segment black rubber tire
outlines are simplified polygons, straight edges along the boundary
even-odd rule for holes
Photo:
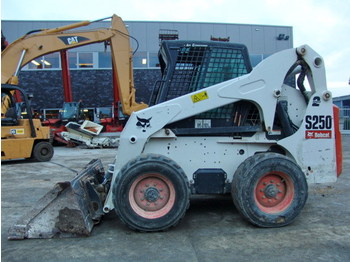
[[[51,143],[44,141],[42,141],[34,145],[33,151],[32,154],[32,158],[37,161],[41,162],[50,161],[54,154],[54,150],[52,144],[49,144]]]
[[[278,227],[285,226],[293,222],[305,205],[308,195],[308,185],[304,174],[299,166],[293,161],[284,155],[273,153],[261,153],[250,157],[240,164],[233,177],[231,193],[235,206],[244,217],[253,224],[260,227]]]
[[[190,193],[188,180],[182,169],[172,160],[164,156],[155,154],[142,155],[133,160],[129,161],[120,171],[113,186],[113,201],[115,210],[121,221],[134,230],[145,232],[163,231],[178,224],[180,220],[184,217],[186,211],[189,207],[189,201]]]

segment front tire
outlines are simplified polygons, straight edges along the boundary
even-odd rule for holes
[[[113,201],[116,212],[122,221],[133,230],[150,232],[167,230],[180,222],[189,206],[189,199],[190,193],[187,178],[181,168],[175,162],[168,158],[160,155],[151,154],[142,155],[133,160],[129,161],[122,169],[118,175],[115,183],[113,187]]]
[[[49,161],[53,157],[54,151],[52,144],[49,144],[51,143],[44,141],[42,141],[36,144],[35,144],[33,149],[32,156],[34,160],[41,162]]]
[[[279,227],[291,224],[301,211],[305,204],[308,194],[308,185],[304,174],[298,165],[293,161],[285,156],[274,153],[261,153],[250,157],[241,164],[236,171],[233,178],[231,194],[236,207],[245,218],[253,224],[262,227]]]

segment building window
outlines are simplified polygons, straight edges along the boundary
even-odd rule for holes
[[[137,52],[133,57],[133,67],[136,68],[147,68],[148,66],[149,59],[148,58],[147,52]]]
[[[49,54],[45,55],[41,61],[43,63],[43,67],[46,68],[59,69],[60,67],[60,57],[59,53],[51,53],[53,54]]]
[[[42,69],[43,67],[41,62],[39,61],[43,59],[40,56],[40,58],[35,59],[33,60],[29,63],[28,63],[27,67],[28,65],[28,69]]]
[[[53,54],[48,54],[44,56],[39,57],[33,60],[27,65],[27,69],[59,69],[60,67],[60,57],[59,53],[51,53]]]
[[[93,53],[91,52],[87,53],[78,53],[78,64],[79,68],[92,68],[94,67],[93,60]]]
[[[111,69],[112,67],[112,63],[111,52],[68,52],[68,57],[69,69],[92,69],[90,68]],[[61,65],[60,52],[55,52],[57,53],[48,54],[44,56],[36,58],[22,68],[24,70],[60,69],[61,69]],[[158,57],[158,53],[150,53],[145,51],[143,52],[137,52],[133,57],[133,68],[160,68]]]
[[[160,67],[158,56],[158,53],[149,53],[149,67]]]
[[[78,55],[77,52],[68,52],[69,68],[72,69],[76,69],[78,64],[78,60],[77,59]]]
[[[98,68],[112,68],[111,52],[99,52],[98,55]]]

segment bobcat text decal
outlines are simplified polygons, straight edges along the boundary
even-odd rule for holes
[[[332,138],[332,116],[328,115],[306,115],[305,118],[305,138],[308,139],[328,139]]]

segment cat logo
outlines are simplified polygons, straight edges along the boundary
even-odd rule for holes
[[[85,37],[79,36],[60,36],[62,37],[57,37],[66,45],[71,45],[78,44],[82,42],[88,41],[91,40]]]
[[[74,37],[67,38],[67,40],[69,44],[69,45],[78,43],[78,37],[76,36],[72,36]]]

